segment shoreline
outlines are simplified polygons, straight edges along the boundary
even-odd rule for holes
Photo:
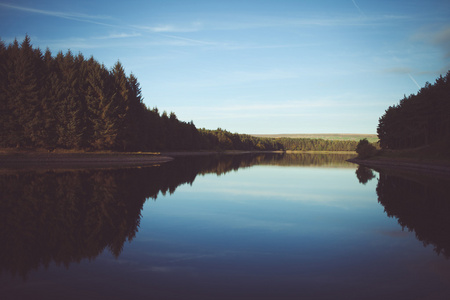
[[[157,153],[68,153],[44,153],[33,152],[29,153],[14,153],[0,154],[0,169],[68,169],[91,168],[105,168],[128,167],[151,166],[171,161],[175,158]]]
[[[0,170],[9,169],[70,169],[93,168],[117,168],[154,166],[171,161],[179,157],[218,155],[266,154],[273,153],[288,153],[292,154],[296,153],[321,154],[342,154],[357,153],[352,151],[249,151],[239,150],[217,151],[178,151],[156,152],[76,152],[72,151],[62,152],[47,152],[43,150],[14,151],[14,149],[0,149]]]
[[[411,171],[430,173],[440,175],[450,175],[450,164],[436,161],[423,161],[403,159],[399,159],[382,157],[378,157],[375,159],[360,159],[355,157],[346,161],[367,167],[374,168],[389,169]]]
[[[130,152],[126,153],[120,152],[55,152],[33,151],[0,151],[0,170],[5,169],[69,169],[92,168],[111,168],[156,166],[163,163],[169,162],[179,157],[217,155],[235,155],[255,153],[283,153],[279,151],[184,151],[150,152]]]
[[[223,155],[230,155],[268,153],[287,153],[348,154],[357,152],[325,151],[228,151],[189,151],[145,152],[130,152],[126,153],[118,152],[54,152],[48,153],[39,151],[13,152],[0,152],[0,169],[41,169],[45,168],[49,169],[94,168],[108,168],[127,167],[154,166],[171,161],[182,156]],[[374,168],[395,169],[450,175],[450,162],[418,160],[401,158],[394,158],[378,156],[373,158],[367,159],[352,158],[347,160],[348,162]]]

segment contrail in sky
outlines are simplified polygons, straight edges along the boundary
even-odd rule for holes
[[[360,8],[355,1],[356,0],[352,0],[352,1],[354,5],[361,14],[365,17],[367,17],[365,14]]]
[[[420,90],[421,87],[409,72],[408,75],[412,81],[416,84],[416,85]]]

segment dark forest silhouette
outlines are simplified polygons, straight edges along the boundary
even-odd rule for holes
[[[0,39],[0,147],[63,149],[133,151],[192,150],[289,150],[353,151],[356,146],[356,141],[334,141],[319,139],[265,138],[233,133],[220,129],[215,130],[197,129],[193,122],[184,122],[179,120],[174,112],[159,112],[157,108],[149,109],[144,105],[139,82],[133,74],[127,76],[123,67],[119,61],[110,70],[91,57],[87,59],[81,54],[75,55],[70,51],[53,56],[48,48],[44,53],[38,48],[34,49],[27,35],[22,43],[15,41],[7,46]]]
[[[400,149],[413,148],[427,146],[433,146],[447,153],[450,146],[450,70],[444,78],[441,74],[434,84],[426,83],[424,87],[415,95],[406,96],[396,105],[391,106],[386,110],[384,115],[380,117],[377,131],[381,147],[384,149]]]

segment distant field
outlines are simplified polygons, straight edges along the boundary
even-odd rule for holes
[[[279,138],[305,138],[314,139],[337,140],[353,140],[358,141],[365,138],[370,142],[374,142],[378,141],[378,136],[375,134],[253,134],[252,136],[258,137]]]

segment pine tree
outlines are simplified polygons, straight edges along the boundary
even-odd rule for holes
[[[58,96],[57,121],[57,133],[58,139],[57,144],[65,148],[80,148],[85,144],[83,139],[86,129],[84,125],[83,114],[83,100],[80,94],[78,71],[79,73],[80,62],[76,61],[70,50],[64,55],[60,52],[56,58],[59,70],[59,80],[56,87],[56,93]]]
[[[6,94],[8,85],[7,84],[7,50],[4,42],[0,39],[0,129],[1,127],[0,134],[0,147],[5,147],[9,146],[8,143],[8,138],[9,132],[7,131],[9,119],[9,112]]]
[[[89,59],[87,95],[86,98],[89,124],[87,128],[90,128],[90,145],[95,149],[115,149],[117,146],[117,141],[119,125],[118,118],[118,108],[114,88],[114,82],[111,75],[104,66],[99,64],[93,59],[93,58]]]
[[[118,149],[122,150],[126,149],[128,145],[132,143],[129,136],[127,136],[130,132],[130,105],[128,97],[129,95],[127,78],[123,67],[119,60],[114,66],[111,73],[112,77],[113,83],[112,89],[113,93],[111,97],[111,103],[116,109],[117,115],[114,116],[114,122],[116,126],[117,130],[117,136],[114,145]]]
[[[45,147],[52,148],[56,147],[58,138],[56,129],[57,127],[57,121],[56,117],[57,113],[56,105],[58,102],[57,88],[59,83],[57,72],[57,66],[48,47],[44,55],[43,62],[45,66],[44,71],[45,72],[43,77],[41,90],[43,119],[43,130],[44,134],[43,138]]]
[[[146,108],[142,101],[141,89],[136,77],[132,73],[127,79],[128,93],[127,99],[128,107],[127,115],[126,113],[125,117],[125,124],[127,124],[125,128],[124,145],[124,150],[130,150],[134,151],[143,148],[143,145],[141,145],[145,138],[140,127],[145,121],[143,113],[146,109]]]
[[[86,99],[87,104],[88,120],[89,144],[95,149],[101,149],[106,146],[105,135],[106,127],[104,117],[104,108],[108,100],[108,96],[106,93],[106,86],[107,72],[104,67],[99,65],[92,57],[88,62],[88,83]]]
[[[7,94],[9,105],[9,112],[11,115],[12,126],[10,128],[12,141],[18,146],[33,146],[33,142],[37,139],[36,131],[40,129],[41,124],[38,112],[39,106],[39,93],[38,78],[35,58],[29,37],[27,35],[19,48],[16,40],[11,48],[11,54],[8,59],[9,64]]]

